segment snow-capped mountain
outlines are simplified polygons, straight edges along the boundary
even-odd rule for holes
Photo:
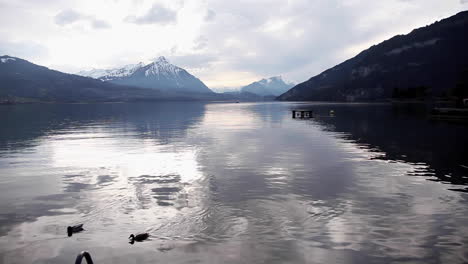
[[[124,77],[128,76],[132,74],[138,69],[144,66],[144,63],[141,62],[137,64],[131,64],[123,66],[124,67],[109,69],[93,69],[86,71],[81,71],[76,74],[79,75],[103,80],[104,81],[108,81],[112,80],[116,78]]]
[[[164,57],[159,57],[154,61],[146,65],[142,63],[127,65],[121,68],[102,70],[94,69],[90,71],[83,71],[78,73],[79,75],[96,78],[103,81],[126,85],[163,90],[163,91],[178,92],[213,93],[204,83],[183,69],[172,64]]]
[[[266,79],[263,79],[259,81],[250,84],[241,88],[241,92],[248,92],[263,96],[278,96],[282,94],[287,91],[295,85],[291,83],[285,83],[280,75]]]
[[[5,100],[23,102],[91,102],[149,100],[161,100],[162,96],[161,92],[153,89],[146,89],[135,87],[123,86],[97,80],[92,78],[69,74],[50,69],[46,67],[35,64],[20,58],[5,55],[0,57],[0,102]]]

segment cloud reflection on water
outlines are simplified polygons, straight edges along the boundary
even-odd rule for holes
[[[11,162],[17,158],[31,161],[30,166],[48,172],[36,176],[51,185],[43,191],[63,195],[53,202],[48,214],[29,215],[30,219],[15,221],[4,215],[11,231],[0,239],[1,255],[10,261],[15,255],[23,254],[36,261],[47,257],[34,251],[45,247],[56,247],[49,263],[69,261],[74,249],[84,243],[96,250],[96,259],[101,263],[138,259],[140,263],[200,261],[206,263],[266,262],[271,263],[326,263],[330,262],[349,263],[405,261],[436,263],[442,262],[461,263],[466,260],[467,231],[463,224],[468,222],[463,194],[447,191],[444,185],[408,175],[431,170],[428,164],[386,159],[385,146],[367,142],[365,137],[355,139],[356,133],[316,120],[294,120],[290,118],[289,104],[268,103],[264,104],[233,104],[183,105],[179,108],[147,105],[135,110],[126,106],[112,106],[104,112],[105,123],[84,119],[68,129],[47,132],[26,154],[8,156]],[[70,240],[49,241],[44,238],[58,237],[62,226],[74,221],[83,221],[88,230]],[[129,249],[123,238],[136,231],[150,231],[152,240]],[[32,172],[14,163],[0,168],[19,175]],[[164,111],[174,111],[173,119],[166,117]],[[372,126],[366,126],[365,131],[372,132]]]

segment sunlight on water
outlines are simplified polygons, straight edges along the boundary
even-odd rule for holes
[[[128,175],[140,175],[157,173],[162,175],[169,174],[176,174],[180,176],[182,182],[188,182],[193,181],[201,177],[199,166],[196,160],[197,155],[195,148],[186,148],[182,149],[175,146],[168,147],[162,146],[159,142],[149,139],[125,139],[125,144],[121,144],[118,139],[112,138],[112,133],[91,134],[81,133],[79,132],[66,138],[61,137],[57,138],[49,138],[50,142],[48,146],[52,155],[50,164],[54,167],[69,167],[88,168],[96,166],[96,159],[98,158],[100,167],[118,167],[123,172]]]

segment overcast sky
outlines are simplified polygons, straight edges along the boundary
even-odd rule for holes
[[[171,62],[188,70],[212,88],[241,86],[265,77],[281,75],[288,81],[301,82],[353,56],[372,45],[396,35],[409,33],[412,29],[423,26],[468,9],[468,0],[238,0],[90,0],[0,0],[0,55],[9,55],[23,58],[50,68],[72,73],[85,69],[96,68],[111,68],[141,61],[146,62],[158,56],[166,56]]]

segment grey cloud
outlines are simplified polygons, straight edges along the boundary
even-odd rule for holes
[[[209,9],[208,11],[207,9],[207,12],[204,18],[205,21],[211,21],[215,19],[216,15],[216,14],[213,10]]]
[[[147,13],[141,16],[129,16],[124,19],[124,21],[137,24],[160,24],[164,25],[176,22],[177,16],[177,12],[171,9],[169,9],[163,6],[155,3]]]
[[[205,48],[209,45],[208,44],[207,42],[197,42],[194,46],[193,48],[196,50],[200,50]]]
[[[209,41],[195,41],[194,49],[198,52],[202,50],[217,55],[216,68],[209,70],[250,72],[257,75],[266,76],[282,75],[297,82],[303,81],[353,56],[356,51],[350,47],[367,48],[371,45],[397,34],[407,33],[412,29],[434,21],[441,16],[441,11],[433,10],[423,13],[400,1],[387,0],[377,1],[357,1],[331,0],[327,1],[311,0],[294,0],[290,1],[274,0],[251,1],[245,0],[233,1],[209,0],[209,10],[216,10],[216,23],[205,23],[202,27],[200,34],[209,37]],[[429,3],[439,3],[438,0],[412,0],[413,4],[424,6]],[[385,16],[381,6],[391,9],[398,15],[392,16]],[[446,10],[444,17],[455,14]],[[265,10],[265,6],[272,7]]]
[[[57,14],[54,18],[54,20],[57,25],[64,26],[70,24],[72,24],[79,21],[86,21],[90,23],[91,27],[98,29],[110,28],[109,24],[103,20],[98,19],[93,16],[89,15],[82,14],[74,10],[70,9],[66,10],[64,10]]]
[[[192,47],[196,50],[200,50],[205,48],[205,46],[206,48],[208,44],[208,40],[205,36],[201,36],[197,38],[194,42],[194,47]]]
[[[110,25],[106,22],[102,20],[97,19],[93,19],[95,20],[92,20],[92,24],[93,28],[99,29],[100,28],[110,28]]]
[[[57,14],[54,18],[54,20],[57,25],[61,25],[61,26],[73,23],[81,19],[83,19],[83,16],[77,12],[73,10],[69,9],[70,10],[64,10]]]
[[[204,29],[203,35],[210,36],[210,42],[204,41],[199,41],[200,46],[209,50],[214,50],[223,55],[222,59],[229,64],[232,70],[253,72],[263,76],[270,76],[283,74],[301,68],[325,54],[324,50],[328,51],[339,45],[336,40],[336,35],[332,38],[330,32],[340,32],[344,30],[350,32],[354,23],[349,23],[354,19],[343,10],[336,11],[333,4],[328,4],[321,2],[315,2],[315,7],[309,2],[303,4],[307,6],[293,5],[284,5],[282,1],[269,1],[268,5],[282,7],[273,9],[278,11],[259,12],[264,9],[265,3],[250,3],[248,9],[239,8],[243,3],[220,3],[216,6],[216,10],[226,11],[221,13],[219,23],[207,25]],[[286,29],[304,30],[303,35],[296,38],[291,37],[290,30],[267,32],[262,30],[269,21],[275,22],[285,18],[289,21]],[[320,9],[331,10],[341,19],[328,24],[322,24],[330,14],[323,11],[313,12]],[[241,44],[228,45],[230,40]],[[317,27],[321,30],[316,31]]]

